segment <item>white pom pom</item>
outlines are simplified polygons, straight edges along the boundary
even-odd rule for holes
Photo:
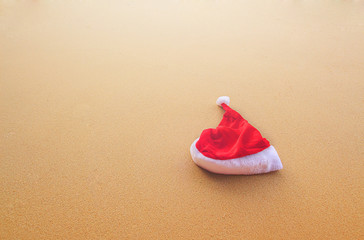
[[[220,106],[224,103],[227,105],[229,105],[230,101],[230,98],[227,96],[222,96],[218,98],[216,102],[217,105]]]

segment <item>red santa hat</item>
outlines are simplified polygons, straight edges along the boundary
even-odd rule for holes
[[[222,174],[232,174],[236,175],[240,174],[247,175],[265,173],[282,169],[283,167],[275,148],[271,145],[267,139],[263,138],[259,131],[245,120],[240,114],[229,107],[230,98],[226,96],[218,98],[216,103],[225,110],[222,120],[217,128],[213,128],[205,129],[200,136],[192,144],[190,150],[193,161],[199,166],[211,172]]]

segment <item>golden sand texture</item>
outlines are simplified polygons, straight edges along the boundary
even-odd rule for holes
[[[341,239],[363,239],[364,101],[364,3],[359,1],[151,1],[14,1],[0,0],[0,239]],[[191,160],[189,146],[204,128],[216,127],[224,112],[215,105],[216,98],[222,95],[231,96],[231,106],[238,111],[264,135],[277,149],[284,167],[283,171],[255,176],[226,176],[211,174],[197,167]]]

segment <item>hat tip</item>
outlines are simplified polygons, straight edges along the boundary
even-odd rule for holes
[[[223,102],[224,103],[227,105],[231,104],[230,103],[230,98],[227,96],[221,96],[217,99],[216,103],[218,106],[222,106]]]

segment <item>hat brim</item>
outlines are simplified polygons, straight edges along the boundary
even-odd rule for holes
[[[196,143],[199,139],[198,137],[192,144],[190,148],[191,155],[194,162],[200,167],[212,172],[220,174],[237,175],[247,175],[260,174],[279,170],[283,168],[283,166],[277,152],[273,146],[270,146],[260,152],[243,157],[225,160],[219,160],[210,158],[203,155],[196,147]]]

